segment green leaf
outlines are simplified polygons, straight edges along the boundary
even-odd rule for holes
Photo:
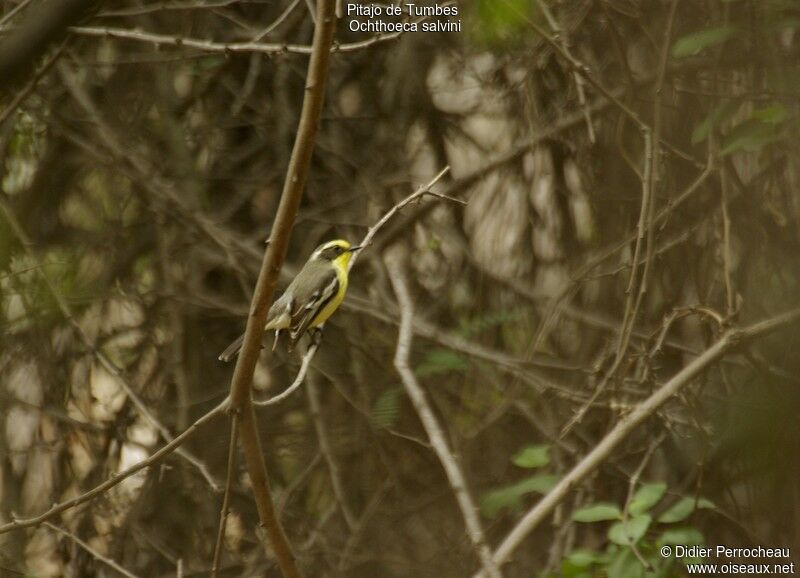
[[[480,501],[480,506],[482,514],[488,518],[495,518],[501,510],[506,509],[516,512],[522,509],[521,494],[515,491],[513,487],[508,487],[490,491],[483,495]]]
[[[673,523],[685,520],[695,509],[695,498],[691,497],[684,497],[677,502],[660,516],[659,515],[658,522],[663,523]]]
[[[522,507],[522,497],[530,493],[546,493],[557,483],[558,477],[548,474],[538,474],[511,485],[492,490],[484,494],[480,501],[481,512],[488,518],[494,518],[502,509],[508,509],[512,511],[519,511]]]
[[[706,118],[698,125],[694,129],[691,136],[691,140],[692,144],[696,144],[705,140],[713,128],[720,125],[728,119],[738,110],[741,103],[739,100],[730,100],[723,103],[710,112]]]
[[[555,486],[558,481],[558,477],[551,474],[539,474],[526,479],[517,484],[518,489],[525,494],[533,492],[543,494],[551,490]]]
[[[511,42],[525,36],[521,33],[529,27],[528,19],[541,20],[537,13],[532,11],[532,4],[527,0],[476,0],[475,9],[472,20],[473,33],[479,41],[490,45],[494,45]]]
[[[515,454],[512,458],[512,463],[519,467],[531,469],[546,465],[550,462],[549,453],[550,446],[547,443],[542,445],[534,445],[525,447]]]
[[[625,546],[636,543],[643,537],[650,525],[652,518],[647,514],[641,514],[623,521],[617,522],[609,528],[608,535],[609,540],[617,544]]]
[[[716,509],[716,505],[710,500],[706,498],[700,497],[697,503],[697,509]]]
[[[622,513],[619,507],[612,503],[598,503],[578,509],[572,515],[573,520],[579,522],[594,522],[612,520],[618,520],[622,518]]]
[[[400,399],[402,392],[402,388],[398,386],[385,389],[373,404],[369,418],[371,425],[376,428],[388,428],[393,427],[396,422],[399,415],[400,403]]]
[[[444,349],[434,349],[428,353],[423,361],[416,369],[416,374],[420,377],[443,374],[453,371],[462,372],[469,368],[469,363],[462,357],[452,351]]]
[[[561,574],[556,574],[552,573],[548,575],[548,578],[593,578],[593,574],[589,571],[583,568],[572,565],[570,562],[565,560],[561,565]]]
[[[593,551],[585,549],[580,549],[572,551],[567,557],[566,560],[577,567],[587,567],[594,563],[601,561],[602,557]]]
[[[574,552],[562,561],[561,568],[560,578],[592,578],[593,575],[589,568],[598,557],[594,552],[587,550],[581,550]]]
[[[737,31],[736,27],[727,25],[697,31],[683,36],[676,40],[672,48],[672,56],[675,58],[682,58],[695,55],[708,47],[721,44],[730,38]]]
[[[644,484],[635,494],[628,505],[629,512],[634,515],[644,513],[660,501],[664,494],[667,487],[665,483],[657,483]]]
[[[706,498],[684,497],[657,518],[659,523],[673,523],[682,521],[689,517],[696,509],[716,509],[714,503]]]
[[[616,556],[612,559],[607,568],[607,576],[615,578],[643,578],[645,575],[645,570],[630,548],[624,548],[619,550]]]
[[[667,545],[701,545],[705,544],[705,539],[702,533],[694,527],[681,527],[667,530],[661,534],[657,542],[658,546]]]
[[[752,117],[766,124],[775,125],[785,122],[788,117],[788,111],[781,103],[776,103],[764,108],[754,110],[752,113]]]
[[[774,125],[767,124],[756,119],[751,118],[736,126],[725,138],[720,154],[723,156],[741,151],[756,152],[766,145],[781,139],[781,135],[777,131]]]

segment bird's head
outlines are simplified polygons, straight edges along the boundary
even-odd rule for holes
[[[343,266],[347,266],[354,251],[361,249],[361,246],[352,246],[347,240],[338,239],[324,243],[318,247],[312,255],[311,259],[324,260],[330,261]]]

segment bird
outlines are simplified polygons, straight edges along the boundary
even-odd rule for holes
[[[274,351],[281,331],[288,330],[289,338],[288,350],[292,350],[299,339],[308,331],[313,331],[312,338],[317,339],[321,332],[320,326],[334,313],[344,299],[348,285],[349,264],[352,256],[362,246],[352,246],[347,240],[335,239],[324,243],[317,247],[303,267],[284,292],[273,304],[268,312],[265,330],[275,330]],[[219,356],[220,361],[227,362],[234,358],[241,350],[244,338],[244,333],[229,345]]]

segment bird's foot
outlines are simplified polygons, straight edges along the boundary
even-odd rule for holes
[[[315,327],[310,330],[310,337],[312,346],[317,347],[320,345],[322,338],[323,332],[321,327]]]

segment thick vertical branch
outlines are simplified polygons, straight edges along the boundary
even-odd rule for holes
[[[335,29],[334,0],[318,0],[316,24],[301,116],[281,198],[261,267],[247,323],[243,345],[234,370],[230,393],[233,411],[237,412],[240,423],[240,439],[260,518],[283,575],[287,578],[300,576],[291,547],[276,515],[270,492],[265,460],[262,452],[251,395],[253,375],[261,348],[261,340],[272,297],[287,250],[296,215],[300,204],[312,155],[324,98],[330,52]]]

